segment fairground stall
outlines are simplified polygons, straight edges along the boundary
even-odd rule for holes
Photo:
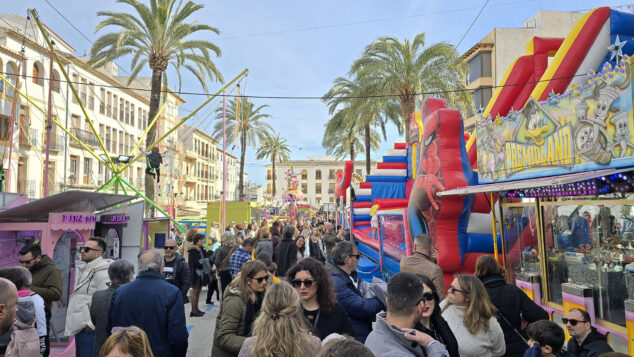
[[[62,298],[52,305],[51,332],[52,356],[67,356],[74,355],[73,340],[64,335],[66,310],[69,296],[74,287],[76,264],[81,264],[79,250],[94,231],[100,211],[113,206],[122,204],[136,197],[80,191],[68,191],[3,210],[0,214],[0,267],[19,265],[19,251],[25,245],[36,240],[41,242],[42,252],[53,259],[57,267],[61,271],[63,284]],[[136,236],[137,246],[140,236]],[[126,244],[124,239],[121,243]]]

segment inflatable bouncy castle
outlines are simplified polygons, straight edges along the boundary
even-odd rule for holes
[[[534,37],[527,45],[525,54],[514,61],[488,104],[478,125],[477,133],[465,134],[459,112],[448,107],[443,99],[426,99],[411,121],[411,136],[406,143],[396,143],[356,191],[351,205],[350,225],[365,258],[363,270],[370,275],[378,275],[377,271],[388,277],[398,271],[400,257],[410,254],[412,238],[419,233],[429,233],[437,250],[437,261],[445,273],[446,283],[457,273],[471,273],[478,255],[493,253],[496,245],[501,249],[501,239],[496,233],[502,227],[493,227],[491,211],[497,212],[497,195],[488,193],[470,193],[465,188],[487,184],[605,167],[627,165],[631,140],[626,140],[631,128],[622,125],[632,118],[631,107],[619,102],[619,95],[629,83],[623,78],[630,78],[629,55],[634,54],[634,15],[602,7],[587,12],[565,38]],[[531,161],[525,146],[533,145],[547,147],[557,140],[550,134],[565,126],[570,121],[570,137],[577,150],[568,154],[578,156],[576,162],[560,163],[549,161],[553,170],[523,170]],[[536,221],[507,219],[516,226],[514,236],[505,235],[506,251],[512,251],[517,242],[537,230]],[[576,102],[573,106],[566,104],[562,110],[573,112],[576,123],[559,113],[547,114],[557,109],[556,104],[563,101]],[[527,154],[522,157],[515,155],[515,165],[507,148],[513,148]],[[343,176],[352,172],[352,163],[347,163]],[[512,121],[520,118],[525,127],[518,128]],[[345,195],[346,185],[341,181],[340,195]],[[617,104],[628,110],[618,115]],[[461,189],[464,193],[451,195],[445,193]],[[540,154],[541,161],[550,160],[548,154]],[[519,143],[515,146],[508,144],[511,139]]]

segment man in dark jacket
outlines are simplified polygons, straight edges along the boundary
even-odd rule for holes
[[[110,284],[107,289],[98,291],[92,296],[92,300],[90,310],[91,321],[95,327],[95,339],[93,344],[92,357],[99,357],[101,348],[110,334],[110,330],[107,330],[108,322],[108,316],[111,299],[115,291],[121,286],[133,280],[134,272],[134,267],[132,263],[125,259],[121,259],[110,264],[108,268],[108,275],[110,280]]]
[[[351,323],[356,333],[356,339],[363,343],[372,329],[372,322],[374,321],[376,314],[385,308],[384,304],[377,297],[367,299],[363,297],[358,288],[359,279],[356,269],[360,258],[359,251],[355,245],[349,242],[343,241],[338,243],[332,251],[333,264],[328,263],[327,268],[333,279],[337,299],[349,315]]]
[[[280,242],[277,247],[276,261],[277,265],[277,273],[278,277],[282,277],[286,275],[287,270],[297,262],[297,247],[295,242],[293,239],[295,227],[288,225],[283,228],[283,238]]]
[[[492,274],[479,277],[485,287],[492,302],[498,310],[498,321],[503,329],[506,345],[506,349],[505,356],[523,356],[525,350],[529,347],[517,333],[521,331],[522,319],[530,323],[542,320],[549,320],[549,314],[533,301],[520,289],[516,285],[506,283],[503,276],[498,274]]]
[[[0,278],[0,357],[6,356],[5,355],[7,348],[11,341],[13,329],[13,323],[16,316],[18,296],[16,287],[12,282],[4,278]]]
[[[110,307],[108,331],[117,326],[125,327],[133,325],[137,326],[146,331],[154,356],[177,357],[186,356],[189,336],[186,326],[183,298],[181,293],[176,287],[165,281],[161,273],[163,265],[163,258],[158,251],[152,250],[141,253],[138,263],[139,274],[136,280],[119,288],[113,296]]]
[[[265,253],[269,255],[271,257],[273,257],[273,244],[270,238],[269,237],[269,232],[265,231],[262,234],[262,238],[258,241],[255,250],[255,256],[259,255],[261,253]]]
[[[62,293],[62,282],[61,273],[57,268],[52,259],[42,253],[40,244],[37,242],[28,244],[20,250],[20,262],[31,272],[32,276],[31,290],[41,296],[45,304],[45,310],[47,330],[47,334],[45,338],[46,350],[50,350],[50,344],[49,340],[50,332],[50,325],[52,302],[60,300]]]
[[[608,344],[605,336],[597,331],[592,325],[589,313],[581,309],[573,308],[566,315],[562,320],[565,324],[569,334],[572,337],[567,344],[568,357],[596,357],[605,352],[613,352],[613,350]]]
[[[166,281],[177,287],[180,290],[184,300],[190,287],[190,269],[188,264],[183,257],[179,255],[176,251],[178,247],[175,239],[170,239],[166,241],[164,250],[165,248],[163,273]]]

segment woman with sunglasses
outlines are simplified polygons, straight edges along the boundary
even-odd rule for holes
[[[265,295],[260,313],[253,324],[253,336],[246,339],[237,357],[267,357],[271,356],[282,357],[315,356],[320,348],[320,342],[319,338],[312,336],[303,316],[300,298],[295,290],[286,282],[281,282],[268,289]]]
[[[485,288],[479,279],[471,275],[457,274],[454,279],[449,289],[447,299],[443,300],[444,305],[442,316],[447,322],[457,340],[459,341],[459,352],[461,357],[485,357],[490,356],[494,357],[503,356],[505,352],[504,335],[496,317],[497,310],[490,300]]]
[[[423,275],[417,274],[422,283],[424,292],[423,297],[424,306],[423,310],[423,314],[420,321],[413,328],[430,336],[434,339],[445,345],[450,357],[460,357],[457,340],[447,322],[442,316],[440,306],[440,300],[434,284],[430,279]]]
[[[287,279],[299,293],[304,315],[310,323],[315,335],[323,340],[329,335],[333,333],[344,335],[355,336],[354,330],[344,309],[336,300],[334,290],[334,286],[330,276],[325,267],[322,263],[312,258],[307,258],[300,261],[288,270],[287,275]]]
[[[513,284],[507,284],[504,279],[504,269],[495,258],[489,255],[482,255],[477,259],[474,275],[481,280],[493,304],[498,310],[498,321],[503,328],[506,346],[506,356],[520,357],[524,355],[524,351],[529,347],[520,333],[523,319],[530,323],[541,320],[548,320],[549,316],[547,312],[530,299],[523,291]]]
[[[147,335],[141,328],[134,326],[127,327],[113,327],[110,336],[105,342],[99,353],[99,357],[154,357]]]
[[[264,294],[267,287],[269,278],[266,265],[260,261],[256,260],[244,263],[239,274],[227,288],[223,296],[222,307],[217,317],[211,355],[215,357],[224,357],[237,356],[247,337],[251,335],[252,324],[259,312]]]

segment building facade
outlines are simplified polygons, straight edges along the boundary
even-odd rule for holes
[[[334,202],[334,196],[336,177],[336,172],[343,171],[344,164],[344,160],[337,160],[333,157],[328,156],[324,157],[308,157],[304,160],[293,160],[282,163],[276,163],[276,192],[273,196],[272,165],[266,164],[266,196],[269,201],[277,202],[281,201],[282,196],[288,187],[285,174],[292,166],[295,173],[299,174],[299,189],[303,194],[307,203],[320,208],[323,203]],[[363,176],[365,165],[365,161],[358,160],[354,165],[356,174]],[[372,161],[370,166],[374,167],[376,163]]]
[[[526,45],[534,36],[545,37],[563,38],[568,35],[574,25],[584,14],[577,12],[564,12],[541,10],[524,22],[524,27],[518,28],[495,28],[463,54],[462,59],[468,64],[468,69],[466,81],[467,89],[472,91],[476,110],[486,108],[495,90],[494,86],[500,84],[507,69],[516,58],[526,53]],[[465,121],[465,130],[470,131],[474,129],[477,113],[467,113]]]

